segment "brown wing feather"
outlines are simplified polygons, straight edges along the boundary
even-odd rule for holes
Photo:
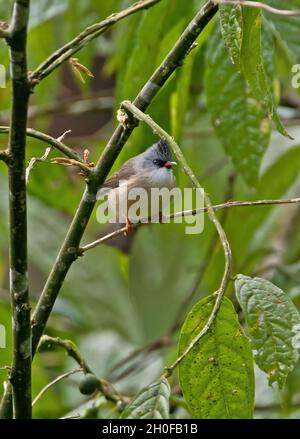
[[[108,187],[106,188],[114,189],[119,186],[119,181],[122,180],[127,180],[135,175],[136,173],[134,166],[132,162],[132,159],[129,159],[119,170],[114,173],[104,182],[103,187]]]

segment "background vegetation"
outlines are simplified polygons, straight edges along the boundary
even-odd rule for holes
[[[241,55],[238,43],[239,14],[228,17],[223,13],[222,39],[219,12],[201,34],[194,49],[156,97],[148,112],[177,142],[214,204],[230,200],[251,200],[299,197],[300,133],[300,91],[291,87],[292,65],[300,62],[300,17],[284,17],[263,11],[262,16],[262,48],[256,49],[251,44],[256,35],[249,35],[249,46],[246,41]],[[71,267],[47,326],[47,335],[73,340],[96,376],[109,380],[121,394],[130,397],[160,377],[164,366],[175,360],[177,355],[178,329],[194,303],[217,290],[223,273],[224,257],[213,226],[207,219],[201,235],[186,235],[181,224],[153,225],[139,229],[128,252],[103,244],[88,252]],[[82,72],[84,84],[70,62],[66,62],[38,85],[30,99],[29,126],[58,138],[65,130],[72,130],[63,141],[81,154],[87,148],[90,152],[89,161],[96,162],[116,124],[116,112],[123,99],[133,99],[168,52],[204,1],[163,0],[151,8],[128,17],[91,42],[75,56],[94,74],[93,79]],[[287,294],[296,306],[300,306],[300,252],[299,248],[300,216],[299,203],[285,206],[257,206],[229,209],[217,213],[227,233],[233,255],[233,273],[270,280]],[[31,302],[35,305],[63,240],[84,188],[84,182],[76,168],[60,166],[49,161],[59,153],[53,150],[45,163],[37,163],[30,174],[28,186],[29,271]],[[95,1],[57,0],[32,0],[28,39],[29,70],[33,70],[56,49],[70,40],[86,27],[132,4],[129,0]],[[82,395],[77,388],[81,374],[75,374],[51,387],[33,406],[33,417],[57,418],[71,414],[103,418],[118,417],[118,405],[100,395],[92,398]],[[255,370],[255,417],[300,417],[300,365],[299,360],[282,389],[268,386],[267,377],[259,368]],[[7,328],[7,348],[0,350],[0,366],[11,365],[11,317],[8,272],[8,198],[6,165],[0,162],[0,322]],[[58,375],[74,369],[75,363],[63,350],[45,349],[33,361],[33,396]],[[147,125],[140,124],[128,141],[112,169],[116,169],[128,158],[142,151],[157,139]],[[177,375],[173,374],[170,380],[172,391],[171,416],[177,418],[191,416],[181,395]],[[5,88],[0,90],[0,125],[9,125],[10,80]],[[27,138],[27,160],[44,155],[45,144],[35,139]],[[264,65],[268,96],[253,79],[253,67]],[[98,236],[101,228],[93,213],[83,243],[90,242]],[[268,0],[268,4],[281,8],[300,8],[300,1]],[[10,21],[12,1],[0,2],[0,20]],[[226,295],[232,300],[244,326],[245,322],[231,282]],[[0,61],[8,67],[7,46],[0,39]],[[187,177],[178,168],[176,177],[179,187],[190,186]],[[279,133],[284,131],[275,115],[277,103],[280,117],[293,140]],[[0,134],[0,150],[7,147],[7,134]],[[0,383],[7,378],[7,370],[1,369]],[[225,31],[229,22],[233,35]]]

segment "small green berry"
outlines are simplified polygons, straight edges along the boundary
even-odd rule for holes
[[[79,385],[79,389],[82,394],[86,395],[90,395],[94,393],[98,388],[99,390],[99,381],[97,377],[93,374],[90,373],[86,374],[80,382]]]

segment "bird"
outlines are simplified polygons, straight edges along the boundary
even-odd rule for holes
[[[129,159],[114,173],[104,182],[101,191],[107,192],[108,208],[115,212],[119,220],[118,224],[126,224],[128,234],[132,228],[132,220],[128,215],[128,210],[136,200],[127,199],[131,189],[142,189],[146,191],[148,195],[147,204],[151,198],[150,196],[152,187],[157,189],[166,188],[170,190],[176,186],[176,179],[173,173],[173,167],[177,163],[172,160],[172,156],[168,142],[162,138],[143,152]],[[121,206],[126,206],[122,211]],[[152,208],[148,203],[148,208]],[[127,197],[126,201],[123,197]],[[153,214],[152,210],[149,211]]]

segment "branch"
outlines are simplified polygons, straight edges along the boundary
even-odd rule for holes
[[[171,345],[173,342],[172,336],[175,334],[182,324],[186,311],[193,299],[209,265],[211,257],[214,255],[215,248],[218,243],[218,233],[215,231],[209,244],[205,252],[206,256],[202,256],[197,273],[196,278],[187,295],[178,307],[178,310],[172,323],[167,331],[162,335],[158,336],[155,340],[148,343],[143,346],[136,349],[120,360],[109,372],[113,374],[114,380],[119,380],[133,371],[133,367],[129,367],[124,371],[118,374],[114,374],[120,367],[124,368],[124,365],[136,359],[139,355],[143,355],[143,361],[148,362],[148,355],[155,351]],[[229,183],[225,198],[226,199],[232,196],[235,179],[235,175],[233,174],[229,176],[228,183]],[[225,209],[220,220],[220,221],[223,226],[226,220],[229,210]]]
[[[29,137],[35,138],[44,142],[55,148],[61,152],[66,156],[82,163],[85,163],[78,153],[67,146],[62,142],[63,139],[61,135],[58,139],[56,139],[44,133],[38,131],[28,127],[25,134]],[[6,126],[0,126],[0,133],[10,133],[10,127]],[[63,136],[66,134],[65,132]]]
[[[113,25],[119,21],[141,10],[150,8],[162,0],[146,0],[142,1],[139,1],[126,9],[118,13],[115,13],[108,17],[104,20],[88,27],[71,41],[56,51],[40,64],[37,69],[30,74],[30,79],[33,86],[47,76],[57,68],[64,62],[84,47],[91,41],[109,29]]]
[[[13,358],[10,379],[13,391],[14,418],[31,418],[32,411],[31,406],[31,344],[30,305],[28,287],[27,254],[27,219],[26,196],[25,169],[26,130],[28,105],[30,86],[27,76],[27,59],[26,54],[27,28],[29,12],[29,0],[16,0],[14,4],[12,23],[9,29],[10,36],[6,39],[10,50],[10,66],[12,85],[12,92],[11,129],[9,139],[9,153],[12,161],[9,167],[9,191],[11,195],[9,199],[9,223],[10,233],[9,242],[10,256],[9,260],[10,268],[10,289],[12,306],[13,334]]]
[[[29,175],[31,171],[37,162],[41,162],[46,161],[53,148],[54,147],[50,146],[48,147],[47,147],[43,156],[39,157],[32,157],[27,168],[26,169],[26,184],[27,184],[29,179]],[[68,130],[60,136],[57,140],[59,140],[59,141],[63,139],[67,133],[71,132],[71,130]]]
[[[69,377],[70,376],[80,372],[84,372],[82,368],[78,368],[76,369],[71,371],[60,375],[57,377],[52,381],[45,386],[38,394],[34,399],[32,403],[32,406],[34,406],[38,400],[42,397],[44,393],[48,390],[54,385],[60,381]]]
[[[271,205],[280,205],[293,204],[300,203],[300,198],[293,198],[289,199],[283,199],[244,201],[230,201],[223,203],[212,205],[213,210],[218,210],[231,208],[242,207],[264,206]],[[80,248],[79,251],[80,256],[84,254],[87,251],[94,248],[99,245],[127,231],[127,227],[125,226],[112,232]],[[199,208],[191,210],[176,212],[166,216],[166,220],[174,218],[179,217],[191,216],[200,214],[204,212],[208,212],[208,207]],[[130,224],[132,229],[136,228],[142,225],[150,224],[143,220],[139,223]]]
[[[106,147],[95,168],[87,180],[87,186],[66,237],[49,276],[33,315],[32,321],[33,339],[33,352],[35,351],[63,282],[72,263],[77,259],[80,242],[96,202],[96,195],[99,188],[103,183],[128,138],[135,127],[134,125],[124,127],[120,124],[113,134]],[[198,36],[217,11],[217,7],[208,2],[203,7],[196,15],[184,31],[161,64],[153,74],[136,98],[134,102],[136,106],[145,110],[149,105],[170,76],[182,63],[184,59],[189,52],[194,42]]]
[[[84,372],[85,373],[92,373],[90,368],[82,357],[76,345],[70,340],[63,340],[57,337],[51,337],[47,335],[43,335],[40,340],[37,350],[39,353],[46,344],[47,349],[53,346],[62,348],[66,351],[68,355],[76,361]]]
[[[212,0],[212,4],[213,3],[217,5],[229,5],[251,7],[262,9],[268,12],[279,15],[286,16],[300,16],[300,11],[298,10],[284,10],[275,8],[267,4],[261,2],[242,0],[241,1],[237,0]]]
[[[230,246],[223,228],[216,215],[213,206],[207,193],[204,193],[204,198],[209,218],[213,223],[218,233],[224,251],[225,261],[225,266],[223,275],[219,289],[216,296],[216,300],[211,314],[206,325],[203,329],[192,341],[188,347],[177,359],[173,364],[166,369],[167,375],[171,375],[176,366],[180,363],[193,347],[208,331],[212,325],[217,315],[230,278],[231,273],[232,259]],[[171,136],[165,131],[147,115],[138,109],[135,105],[128,101],[124,101],[121,105],[121,107],[133,114],[137,118],[143,121],[152,128],[153,131],[162,138],[165,138],[173,151],[176,158],[181,165],[183,169],[195,188],[203,189],[188,164],[179,147]]]
[[[63,340],[57,337],[52,337],[45,335],[41,337],[37,350],[40,352],[44,345],[48,347],[54,346],[63,348],[71,358],[72,358],[79,364],[80,368],[85,374],[89,373],[94,374],[81,355],[76,345],[70,340]],[[114,402],[124,401],[124,397],[118,394],[118,393],[114,388],[111,383],[101,378],[98,378],[99,384],[99,389],[106,399]]]
[[[10,161],[10,158],[8,150],[0,150],[0,160],[4,162],[5,164],[9,165]]]
[[[245,201],[229,201],[225,203],[216,204],[212,206],[215,210],[225,209],[239,207],[246,207],[274,205],[291,204],[300,203],[300,198],[292,198],[288,199],[267,199],[263,200]],[[202,213],[203,212],[207,212],[209,208],[206,207],[197,209],[174,213],[171,217],[190,216]]]
[[[81,256],[87,251],[94,248],[100,244],[109,240],[121,234],[127,232],[128,228],[129,227],[125,226],[112,232],[80,248],[79,251],[80,256]],[[131,228],[133,229],[139,226],[141,224],[137,223],[133,223],[135,224],[131,224]]]

